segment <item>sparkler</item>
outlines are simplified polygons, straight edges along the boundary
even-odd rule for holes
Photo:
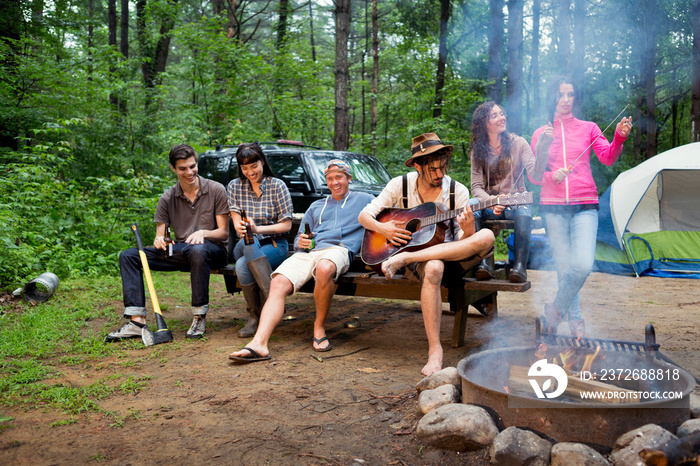
[[[612,125],[625,111],[629,107],[629,103],[623,109],[610,123],[590,144],[568,167],[567,170],[570,172],[577,161],[585,154],[589,151],[592,146]],[[556,184],[560,184],[562,182],[557,180]]]

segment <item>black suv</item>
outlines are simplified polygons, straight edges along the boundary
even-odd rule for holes
[[[352,152],[324,150],[293,141],[278,141],[274,143],[260,142],[262,149],[275,176],[283,180],[290,191],[295,213],[304,213],[311,203],[330,194],[325,182],[323,171],[325,164],[332,159],[344,160],[351,168],[353,176],[349,189],[378,195],[391,178],[385,167],[373,156]],[[215,150],[206,151],[199,156],[199,174],[206,178],[220,182],[225,186],[238,175],[237,163],[235,155],[238,146],[218,146]]]

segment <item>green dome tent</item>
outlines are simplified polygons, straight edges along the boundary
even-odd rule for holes
[[[666,151],[620,174],[600,199],[599,223],[596,253],[595,270],[609,273],[700,278],[700,143],[692,143]]]

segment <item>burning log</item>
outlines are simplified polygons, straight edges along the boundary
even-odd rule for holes
[[[670,440],[656,449],[651,449],[647,448],[640,451],[639,455],[644,461],[646,466],[665,466],[700,465],[700,432],[696,432],[681,438],[674,438]]]
[[[640,399],[638,391],[622,388],[611,384],[593,380],[583,380],[579,377],[571,374],[567,374],[567,386],[562,396],[576,400],[587,401],[611,404],[632,403],[638,403]],[[533,390],[530,384],[528,375],[529,367],[524,366],[512,365],[510,369],[510,376],[507,389],[508,393],[522,396],[533,397]],[[599,397],[582,400],[581,396],[581,392],[594,392],[603,393]]]

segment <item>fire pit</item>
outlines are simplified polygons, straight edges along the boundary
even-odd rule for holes
[[[543,343],[535,347],[516,347],[487,350],[467,357],[458,363],[458,371],[462,379],[462,402],[482,406],[500,419],[503,427],[517,426],[532,429],[558,442],[573,441],[610,447],[619,436],[628,431],[649,423],[654,423],[673,431],[689,417],[689,395],[696,383],[693,376],[658,353],[652,326],[648,326],[645,343],[582,338],[574,340],[561,335],[545,335],[538,318],[537,333]],[[538,366],[545,364],[551,368],[553,362],[563,368],[554,370],[569,382],[552,384],[550,374],[537,374]],[[682,399],[659,399],[648,394],[664,392],[682,393]],[[581,399],[581,391],[603,393],[600,399]],[[554,392],[542,393],[556,386]],[[538,396],[535,385],[541,388]]]

